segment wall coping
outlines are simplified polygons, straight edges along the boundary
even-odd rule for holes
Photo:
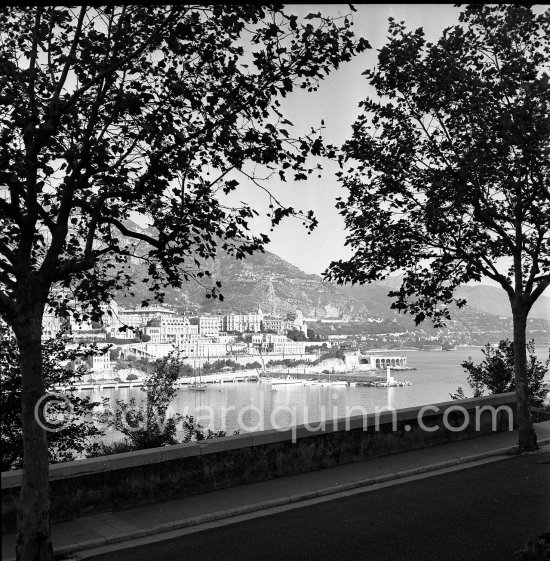
[[[322,434],[338,432],[365,426],[375,426],[376,412],[365,415],[359,415],[326,420],[323,427],[321,422],[299,425],[281,430],[273,429],[228,436],[219,438],[136,451],[49,465],[49,477],[50,481],[156,463],[183,458],[201,456],[231,450],[291,440]],[[486,406],[498,406],[517,402],[515,392],[506,393],[459,400],[454,400],[395,410],[395,417],[398,422],[416,419],[420,411],[425,408],[423,419],[443,414],[449,408],[459,405],[469,410]],[[22,470],[13,470],[1,473],[1,488],[6,489],[21,486]],[[379,427],[393,422],[393,411],[383,411],[378,414]]]

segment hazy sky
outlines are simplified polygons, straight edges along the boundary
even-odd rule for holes
[[[322,118],[325,122],[324,139],[340,145],[351,135],[351,126],[359,112],[358,102],[374,93],[362,73],[368,68],[373,68],[377,61],[378,51],[387,41],[388,18],[392,17],[399,21],[403,20],[410,29],[423,27],[428,41],[436,41],[444,29],[458,22],[460,10],[450,5],[408,4],[381,4],[357,5],[353,17],[355,34],[367,38],[372,48],[344,64],[323,81],[317,92],[309,93],[302,90],[295,92],[283,100],[283,113],[296,127],[296,131],[308,131],[311,126],[319,126]],[[320,180],[316,175],[307,181],[281,183],[275,179],[268,185],[285,203],[301,210],[313,209],[320,224],[310,236],[299,220],[285,219],[270,235],[271,241],[267,249],[310,273],[321,273],[335,259],[348,257],[352,254],[344,247],[345,235],[343,220],[335,208],[336,196],[346,196],[345,190],[340,187],[334,174],[337,168],[328,162]],[[317,11],[332,16],[350,11],[347,5],[310,4],[306,5],[288,5],[287,12],[302,15]],[[266,197],[255,187],[239,189],[239,199],[250,202],[259,209],[267,209]],[[263,231],[269,230],[267,219],[258,223]]]

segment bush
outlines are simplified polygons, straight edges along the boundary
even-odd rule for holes
[[[309,364],[309,362],[305,360],[295,359],[282,359],[278,360],[270,360],[267,364],[267,366],[282,366],[286,368],[298,367],[299,365]]]
[[[179,377],[188,377],[193,375],[193,369],[191,365],[187,364],[181,364],[180,366],[179,373]]]
[[[0,326],[0,380],[2,388],[0,395],[1,459],[1,471],[22,468],[23,441],[21,419],[21,405],[22,383],[19,362],[19,351],[16,341],[10,332]],[[97,437],[101,436],[105,433],[95,426],[92,419],[93,408],[100,403],[90,401],[89,397],[83,398],[68,390],[61,392],[69,404],[70,412],[75,417],[63,430],[48,432],[48,454],[50,463],[55,463],[74,460],[86,454]],[[51,339],[43,342],[43,367],[45,387],[69,384],[83,379],[86,371],[82,368],[76,370],[60,366],[62,362],[101,352],[95,347],[87,348],[80,346],[76,350],[67,351],[63,339]],[[63,405],[51,403],[50,407],[56,413],[63,415],[69,412]]]
[[[482,350],[485,358],[480,364],[474,364],[471,357],[460,365],[468,372],[468,384],[474,393],[473,397],[481,397],[487,389],[490,394],[506,393],[515,391],[513,342],[507,339],[500,341],[495,349],[489,343]],[[531,406],[542,407],[549,390],[544,388],[543,381],[550,362],[550,354],[545,363],[541,363],[535,354],[534,339],[527,343],[528,388]],[[452,399],[462,399],[466,397],[462,388],[458,388],[456,394],[451,394]]]
[[[87,455],[90,459],[92,457],[97,457],[110,455],[114,454],[123,453],[135,450],[134,445],[129,440],[125,439],[120,440],[110,443],[106,443],[102,442],[94,443],[92,447]]]
[[[138,380],[138,376],[134,374],[129,374],[126,378],[127,381],[133,381]]]
[[[249,363],[245,365],[245,368],[248,369],[260,369],[262,368],[262,364],[257,361],[254,362],[250,363]]]
[[[215,372],[228,367],[232,368],[234,370],[238,370],[242,367],[236,362],[230,359],[222,359],[216,361],[212,363],[208,362],[204,364],[202,368],[203,372]]]
[[[169,405],[178,391],[175,385],[179,378],[182,362],[179,352],[175,351],[165,357],[156,361],[152,372],[147,377],[141,389],[145,395],[145,399],[139,407],[134,396],[127,403],[121,400],[116,400],[117,410],[113,417],[108,411],[103,419],[110,427],[121,432],[134,450],[139,450],[158,447],[196,440],[200,440],[225,436],[225,431],[214,432],[209,430],[205,433],[203,429],[192,416],[177,414],[168,418],[166,414]],[[180,442],[177,438],[177,427],[180,422],[185,436]],[[106,397],[103,402],[106,406],[109,401]]]
[[[529,539],[526,543],[524,549],[520,550],[515,553],[517,561],[550,561],[550,533],[546,533],[533,539]]]

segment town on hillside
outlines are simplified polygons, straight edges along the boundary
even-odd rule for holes
[[[406,357],[385,357],[377,353],[370,356],[362,352],[352,335],[348,340],[337,334],[317,334],[308,328],[308,320],[299,309],[282,317],[264,314],[261,308],[247,313],[208,314],[185,316],[168,307],[122,308],[114,301],[104,307],[101,323],[72,318],[64,319],[50,311],[43,317],[43,335],[44,339],[63,336],[69,340],[68,347],[74,347],[80,343],[93,343],[101,350],[80,359],[72,366],[86,369],[88,382],[140,379],[147,369],[147,365],[177,350],[184,365],[189,367],[189,375],[201,369],[205,372],[216,366],[222,369],[231,363],[235,368],[265,370],[266,365],[289,365],[318,363],[322,358],[326,362],[331,360],[331,370],[380,370],[389,366],[398,369],[407,367]]]

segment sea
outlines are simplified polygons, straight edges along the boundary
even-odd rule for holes
[[[406,356],[408,366],[417,369],[401,371],[392,370],[392,376],[399,381],[410,381],[412,385],[405,387],[325,386],[297,384],[293,385],[274,385],[263,382],[230,382],[209,384],[205,392],[192,391],[184,386],[178,392],[167,411],[168,415],[179,414],[192,416],[205,430],[224,431],[228,434],[254,432],[270,429],[282,429],[296,425],[316,423],[320,421],[379,411],[384,409],[397,409],[449,401],[458,388],[462,387],[466,396],[473,396],[467,381],[467,374],[460,364],[470,357],[477,363],[483,360],[482,348],[476,347],[462,347],[451,351],[385,351],[383,356]],[[139,388],[121,388],[87,392],[95,402],[107,396],[113,409],[116,399],[126,401],[135,396],[138,407],[143,403],[144,394]],[[536,354],[543,363],[548,356],[548,347],[536,346]],[[109,431],[103,439],[109,443],[123,436],[117,431]],[[545,379],[550,380],[549,372]]]

